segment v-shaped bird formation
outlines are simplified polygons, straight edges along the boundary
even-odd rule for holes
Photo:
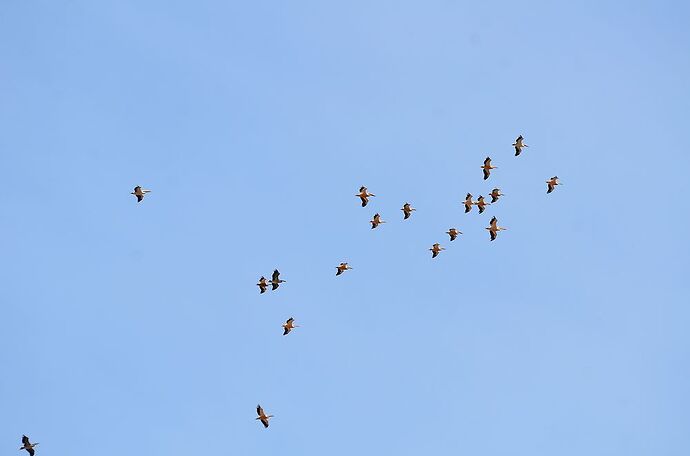
[[[488,206],[496,204],[505,195],[500,188],[496,187],[486,193],[492,198],[490,202],[485,201],[485,197],[480,194],[475,201],[472,194],[467,192],[463,202],[464,213],[469,213],[475,205],[479,214],[483,214]],[[256,284],[260,294],[265,294],[269,289],[275,293],[287,281],[281,278],[281,273],[275,268],[269,279],[261,275]],[[500,231],[506,231],[506,227],[500,226],[497,216],[492,216],[486,229],[489,233],[490,242],[496,240]],[[375,195],[368,190],[366,186],[361,186],[359,190],[355,195],[360,201],[362,207],[366,207]],[[492,165],[492,158],[487,156],[481,167],[484,181],[488,180],[492,175],[491,171],[499,168]],[[22,446],[18,449],[27,451],[30,456],[34,456],[37,443],[31,443],[28,436],[23,435],[21,440]],[[261,405],[257,405],[256,411],[257,415],[256,420],[260,421],[265,428],[269,428],[269,420],[274,417],[265,413]],[[295,319],[291,316],[282,325],[284,337],[300,326],[295,324]],[[516,157],[521,155],[524,148],[529,147],[524,142],[523,136],[519,135],[513,144]],[[137,185],[131,193],[137,198],[137,202],[141,203],[150,190]],[[409,202],[405,202],[400,210],[403,212],[403,220],[408,220],[416,210]],[[556,187],[562,184],[556,175],[545,181],[547,185],[547,194],[552,193]],[[377,212],[369,222],[372,230],[377,228],[382,224],[387,223],[382,218],[381,214]],[[352,269],[348,262],[341,262],[335,267],[337,277]],[[432,258],[436,258],[446,249],[436,242],[429,249]],[[454,227],[445,232],[449,237],[450,242],[455,241],[463,232]]]

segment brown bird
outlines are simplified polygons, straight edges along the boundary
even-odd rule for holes
[[[22,447],[19,448],[19,450],[26,450],[29,454],[30,456],[34,456],[35,451],[34,447],[38,445],[38,441],[37,443],[30,443],[29,439],[26,435],[22,435]]]
[[[340,275],[347,270],[352,269],[346,262],[341,262],[339,266],[336,266],[337,272],[336,271],[336,276]]]
[[[266,278],[263,276],[262,275],[257,284],[260,290],[260,294],[262,294],[266,292],[268,285]]]
[[[144,199],[145,194],[149,193],[151,191],[149,190],[144,189],[140,186],[136,186],[131,194],[136,196],[137,197],[137,201],[140,202]]]
[[[257,412],[258,416],[255,420],[260,420],[266,429],[267,428],[269,427],[269,419],[273,417],[273,415],[266,415],[260,405],[257,405]]]
[[[558,185],[562,185],[559,180],[557,176],[555,176],[545,182],[547,183],[547,194],[552,192],[555,188]]]
[[[441,251],[446,249],[442,247],[441,248],[440,244],[436,243],[434,244],[433,244],[432,248],[428,249],[432,252],[432,258],[436,258]]]
[[[491,241],[495,240],[498,232],[503,230],[507,230],[507,228],[498,226],[496,217],[495,216],[491,219],[490,224],[490,226],[486,228],[489,231],[490,235]]]
[[[515,149],[515,156],[519,156],[523,147],[528,147],[527,145],[523,143],[523,137],[522,135],[518,136],[518,137],[513,145]]]
[[[404,212],[404,219],[408,219],[411,215],[412,211],[416,211],[416,209],[411,207],[411,205],[410,204],[406,202],[402,208],[401,210]]]
[[[368,198],[371,197],[375,197],[376,195],[369,193],[366,187],[362,186],[360,189],[359,193],[354,196],[358,196],[361,200],[361,206],[364,207],[368,204]]]
[[[503,192],[502,194],[499,188],[494,188],[491,193],[490,195],[492,199],[490,203],[494,203],[498,201],[499,197],[504,196]]]
[[[279,279],[280,272],[276,269],[275,269],[272,275],[271,281],[270,282],[272,286],[272,290],[276,290],[280,285],[282,283],[286,282],[285,280]]]
[[[487,157],[484,162],[484,165],[480,167],[483,169],[484,179],[485,181],[490,175],[490,171],[491,169],[495,169],[498,167],[491,166],[491,158]]]
[[[284,328],[284,332],[283,335],[286,335],[291,332],[291,330],[297,327],[299,327],[298,325],[294,325],[294,318],[290,317],[282,327]]]
[[[372,229],[378,228],[379,224],[386,223],[385,221],[381,220],[380,215],[377,213],[376,213],[373,218],[370,222],[372,225]]]
[[[485,208],[485,207],[488,203],[487,204],[484,200],[484,197],[480,195],[478,199],[474,204],[478,206],[479,212],[480,214],[484,212]]]
[[[471,211],[473,204],[475,204],[472,200],[472,195],[469,193],[467,193],[465,201],[464,200],[465,213],[467,213]]]
[[[450,236],[450,241],[454,241],[460,233],[461,234],[463,233],[454,228],[450,228],[449,231],[445,232]]]

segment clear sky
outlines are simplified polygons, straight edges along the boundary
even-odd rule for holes
[[[690,99],[690,4],[682,1],[627,2],[279,1],[4,0],[0,6],[0,278],[0,449],[15,455],[23,432],[39,443],[36,456],[91,454],[100,455],[365,455],[686,456],[690,450],[690,306],[687,184]],[[496,185],[507,195],[481,215],[462,211],[464,193],[485,194]],[[255,281],[278,267],[288,282],[276,292],[259,295]],[[491,243],[484,228],[493,214],[509,229]],[[257,402],[275,416],[267,431],[254,419]],[[362,184],[378,195],[364,210],[354,195]],[[498,168],[485,183],[478,168],[488,154]],[[517,159],[510,145],[519,133],[530,147]],[[136,184],[153,190],[140,205],[130,193]],[[291,315],[301,327],[285,338],[280,325]],[[547,197],[545,180],[555,174],[565,183]],[[404,224],[400,207],[407,200],[419,210]],[[373,232],[367,222],[377,211],[388,222]],[[436,241],[448,249],[432,262],[428,248]],[[444,232],[452,225],[466,233],[451,244]],[[355,269],[335,278],[335,265],[347,260]]]

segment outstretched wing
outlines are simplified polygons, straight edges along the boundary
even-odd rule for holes
[[[368,202],[368,198],[363,196],[360,196],[361,202],[361,206],[365,208]]]
[[[519,156],[521,152],[521,148],[516,142],[515,149],[515,156]]]
[[[284,327],[284,331],[283,335],[287,335],[291,330],[289,327],[285,326]]]
[[[494,241],[495,240],[497,235],[496,231],[489,230],[490,234],[491,241]]]
[[[484,160],[484,165],[486,166],[490,166],[491,164],[491,159],[492,158],[488,157]]]
[[[25,445],[30,444],[29,438],[25,435],[23,435],[22,438],[22,444]]]
[[[268,428],[269,427],[269,423],[268,420],[269,419],[263,418],[260,420],[262,424],[263,424],[265,428]]]
[[[490,171],[487,169],[483,169],[483,179],[486,180],[487,180],[490,174]]]
[[[144,195],[142,194],[136,194],[135,196],[137,197],[137,201],[140,202],[144,199]]]
[[[260,416],[264,416],[264,412],[261,406],[259,405],[257,405],[256,411],[257,409],[257,414]]]
[[[279,279],[280,272],[276,269],[272,274],[272,281],[273,281],[277,282]]]

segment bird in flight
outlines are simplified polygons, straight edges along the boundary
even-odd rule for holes
[[[30,443],[29,439],[30,438],[23,434],[22,439],[22,447],[19,448],[19,450],[26,450],[29,454],[30,456],[34,456],[35,451],[34,448],[39,443]]]
[[[336,276],[340,275],[347,270],[352,269],[349,265],[349,264],[345,262],[341,262],[340,265],[336,266],[337,272],[336,271]]]
[[[269,427],[269,419],[273,417],[273,415],[266,415],[260,405],[257,405],[257,412],[258,416],[255,420],[260,420],[264,427],[267,428]]]
[[[499,197],[504,196],[503,192],[502,194],[499,188],[495,188],[491,191],[490,195],[492,199],[490,203],[494,203],[498,201]]]
[[[480,167],[483,169],[484,180],[488,179],[490,175],[490,171],[491,169],[495,169],[498,167],[491,166],[491,158],[487,157],[484,162],[484,165]]]
[[[483,213],[485,209],[485,205],[489,204],[484,201],[484,197],[480,195],[478,199],[474,204],[477,205],[477,206],[479,210],[479,214]]]
[[[555,188],[558,185],[562,185],[562,183],[560,183],[559,178],[555,176],[545,182],[547,183],[547,194],[552,192]]]
[[[271,281],[270,282],[272,286],[272,290],[276,290],[280,285],[282,283],[286,282],[285,280],[279,279],[280,272],[276,269],[275,269],[272,275]]]
[[[460,233],[461,234],[463,233],[455,228],[451,228],[445,233],[448,234],[450,237],[450,241],[454,241]]]
[[[524,144],[523,141],[523,137],[521,134],[515,141],[515,143],[511,145],[514,146],[515,150],[515,156],[519,156],[523,147],[528,147],[528,145]]]
[[[441,251],[446,249],[442,247],[441,247],[439,243],[434,243],[436,244],[433,244],[432,248],[428,249],[432,252],[432,258],[436,258]]]
[[[131,194],[136,196],[137,197],[137,201],[140,202],[144,199],[145,194],[149,193],[150,191],[151,190],[144,189],[140,186],[136,186]]]
[[[490,223],[490,227],[484,228],[489,231],[491,241],[495,240],[499,231],[505,230],[508,228],[498,226],[497,222],[497,218],[495,216],[491,219]]]
[[[365,208],[368,203],[368,199],[369,197],[373,197],[377,196],[373,194],[368,192],[367,188],[365,186],[361,186],[358,194],[354,195],[357,196],[361,199],[361,206]]]
[[[284,332],[283,335],[286,335],[291,332],[291,330],[297,327],[299,327],[298,325],[294,325],[294,318],[290,317],[282,326],[284,328]]]
[[[376,213],[373,218],[370,222],[372,225],[372,229],[378,228],[379,224],[386,223],[385,221],[381,220],[380,215],[381,214]]]
[[[410,204],[406,202],[402,208],[401,210],[404,212],[404,219],[408,219],[411,215],[412,211],[416,211],[416,209],[411,207],[411,205]]]
[[[267,279],[263,276],[262,275],[257,284],[260,290],[260,294],[262,294],[266,292],[268,286]]]
[[[467,213],[471,211],[473,204],[475,204],[472,200],[472,195],[469,193],[467,193],[465,201],[464,200],[465,213]]]

